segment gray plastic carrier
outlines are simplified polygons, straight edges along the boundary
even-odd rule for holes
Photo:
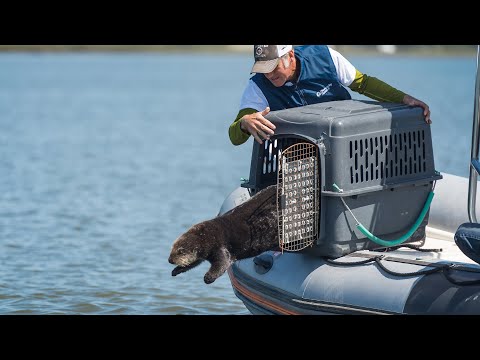
[[[417,219],[435,182],[443,177],[435,169],[430,125],[425,123],[422,108],[392,103],[381,103],[373,101],[345,100],[317,104],[271,112],[265,117],[276,125],[275,135],[261,145],[254,141],[249,182],[241,184],[253,193],[277,182],[278,153],[296,143],[305,142],[318,145],[320,192],[318,238],[310,248],[304,250],[320,256],[336,258],[357,250],[374,249],[382,247],[366,238],[357,228],[357,224],[340,199],[342,197],[360,223],[376,236],[386,240],[394,240],[408,232]],[[428,222],[428,212],[418,229],[406,242],[423,242],[425,238],[425,227]]]

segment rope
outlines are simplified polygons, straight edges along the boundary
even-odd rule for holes
[[[420,225],[429,209],[434,195],[433,191],[430,191],[428,195],[425,203],[416,221],[412,226],[409,231],[398,239],[394,240],[384,240],[375,236],[371,233],[360,223],[346,203],[342,196],[340,199],[345,207],[350,213],[356,222],[356,226],[360,232],[366,236],[367,238],[376,243],[383,246],[394,246],[400,244],[404,242],[413,235]],[[343,190],[344,189],[340,189],[337,184],[332,184],[333,188],[342,194]]]
[[[383,252],[387,252],[396,250],[403,247],[412,249],[421,252],[441,252],[444,250],[442,249],[431,249],[421,248],[421,245],[407,244],[403,244],[401,245],[395,246],[379,249],[374,251]]]
[[[324,259],[325,261],[333,265],[361,265],[366,264],[373,261],[375,259],[369,258],[371,259],[362,260],[357,262],[353,262],[343,263],[337,262],[331,259],[325,258]]]
[[[416,271],[418,272],[402,273],[398,273],[386,268],[381,262],[379,258],[377,256],[375,259],[376,264],[383,270],[389,274],[392,275],[396,276],[407,277],[425,275],[431,274],[442,271],[445,267],[446,268],[450,267],[450,265],[444,265],[440,267],[435,267],[431,269],[427,269]]]
[[[404,273],[397,272],[389,269],[380,261],[384,259],[385,255],[379,255],[368,259],[355,262],[342,262],[327,258],[323,258],[324,261],[330,264],[340,266],[349,266],[364,265],[373,262],[381,269],[385,272],[391,275],[401,277],[408,277],[426,275],[433,274],[439,272],[443,274],[448,281],[455,285],[460,286],[480,285],[480,280],[471,280],[461,281],[454,279],[449,272],[457,266],[454,264],[447,264],[436,266],[431,269],[425,269],[414,272]],[[432,266],[431,264],[426,266]]]

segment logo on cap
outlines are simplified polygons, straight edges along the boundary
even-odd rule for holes
[[[270,50],[270,46],[268,45],[256,45],[255,48],[255,60],[260,60],[269,59]]]
[[[268,73],[274,70],[278,63],[280,57],[284,55],[293,48],[291,45],[254,45],[254,55],[255,63],[252,69],[251,73]]]

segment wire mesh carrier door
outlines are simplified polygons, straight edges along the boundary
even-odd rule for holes
[[[309,143],[296,143],[283,151],[278,158],[277,187],[277,200],[279,245],[282,250],[291,251],[298,251],[312,245],[317,238],[318,234],[319,206],[318,147]]]

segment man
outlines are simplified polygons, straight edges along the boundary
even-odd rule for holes
[[[239,112],[236,118],[229,128],[229,136],[233,145],[240,145],[247,141],[251,134],[260,144],[274,134],[275,126],[264,117],[272,111],[329,101],[352,99],[346,87],[356,92],[378,101],[401,103],[412,106],[419,106],[423,108],[426,123],[431,124],[429,105],[399,90],[398,90],[378,79],[361,73],[345,58],[338,52],[325,45],[309,45],[299,46],[294,49],[292,45],[254,45],[254,57],[255,61],[251,73],[256,73],[249,81],[241,99]]]

